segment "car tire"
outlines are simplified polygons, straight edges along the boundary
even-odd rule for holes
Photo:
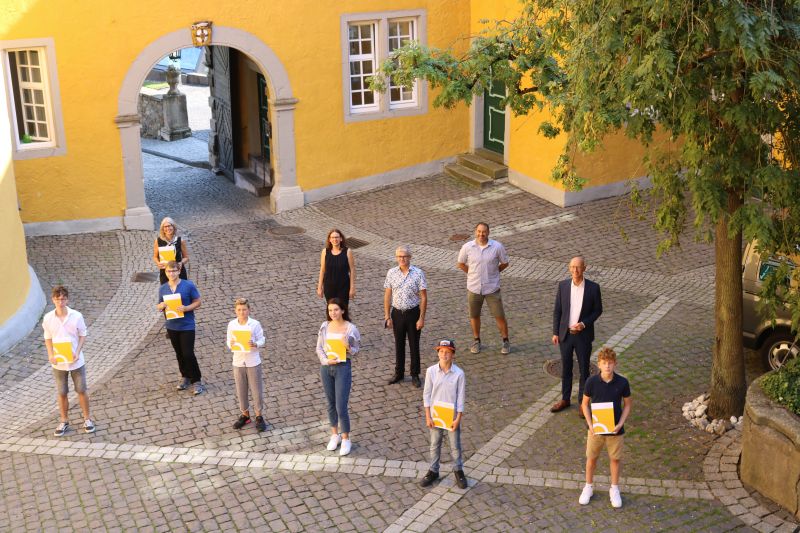
[[[778,331],[773,333],[765,340],[760,349],[760,353],[765,366],[768,370],[776,370],[792,358],[797,357],[800,353],[800,342],[796,342],[794,337],[791,333],[784,331]]]

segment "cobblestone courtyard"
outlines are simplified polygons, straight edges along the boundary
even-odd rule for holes
[[[686,236],[682,249],[655,259],[656,236],[646,223],[628,218],[618,198],[561,209],[501,182],[481,191],[439,175],[381,189],[338,197],[273,217],[265,201],[242,192],[208,171],[144,153],[147,201],[157,220],[172,215],[190,244],[190,275],[201,292],[196,349],[208,392],[198,397],[176,391],[177,364],[155,308],[156,282],[132,282],[135,273],[152,271],[152,232],[123,232],[28,239],[29,260],[45,288],[60,282],[71,288],[71,306],[83,312],[90,330],[85,349],[96,434],[71,431],[61,440],[51,435],[57,419],[52,379],[39,327],[0,360],[0,530],[146,530],[536,531],[540,530],[795,531],[799,525],[786,513],[742,486],[738,479],[739,435],[734,431],[719,438],[690,428],[679,407],[707,390],[713,329],[713,248]],[[549,341],[556,281],[566,278],[570,256],[585,254],[588,277],[601,283],[605,312],[597,324],[596,349],[605,344],[621,352],[619,371],[630,379],[635,404],[628,422],[622,484],[623,508],[611,509],[606,476],[597,476],[595,497],[586,508],[577,503],[583,479],[585,428],[572,409],[553,415],[548,408],[559,395],[560,381],[544,371],[545,363],[559,354]],[[437,362],[431,346],[438,337],[453,337],[460,349],[455,359],[468,376],[463,438],[469,489],[457,489],[445,461],[442,481],[431,490],[417,486],[427,467],[428,442],[420,391],[407,382],[386,386],[393,369],[393,338],[383,327],[383,280],[398,244],[411,244],[414,264],[426,270],[430,305],[422,338],[424,367]],[[345,458],[324,450],[328,429],[314,345],[325,307],[315,293],[320,251],[327,231],[334,226],[367,244],[355,250],[358,278],[351,316],[363,335],[362,351],[354,358],[351,404],[353,452]],[[503,356],[495,326],[484,310],[483,353],[470,355],[464,274],[454,268],[457,251],[478,221],[487,221],[512,258],[502,283],[513,349]],[[230,428],[237,414],[229,352],[224,345],[224,331],[236,296],[248,296],[265,331],[266,433]],[[748,354],[748,381],[762,370],[754,354]],[[282,225],[302,228],[302,234],[280,235]],[[75,401],[70,401],[73,427],[81,416]],[[602,458],[597,473],[608,473],[608,461]]]

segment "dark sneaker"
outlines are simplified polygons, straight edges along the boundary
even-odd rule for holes
[[[69,429],[69,425],[68,422],[60,422],[56,429],[54,431],[54,436],[59,437],[64,436],[64,435],[67,431]]]
[[[421,388],[421,384],[419,376],[415,376],[417,375],[413,376],[412,377],[412,382],[413,386],[417,388]]]
[[[439,472],[434,472],[429,470],[419,483],[421,487],[428,487],[432,485],[439,477]]]
[[[395,374],[388,382],[389,385],[396,384],[402,382],[404,379],[403,375],[399,375]]]
[[[454,474],[456,481],[456,485],[460,488],[465,490],[468,486],[468,482],[463,470],[458,470],[454,472]]]
[[[190,379],[189,378],[185,378],[176,386],[176,390],[181,391],[186,390],[190,387],[191,383]]]
[[[239,430],[251,421],[250,417],[246,415],[241,415],[238,419],[233,425],[233,428]]]
[[[266,430],[266,423],[263,417],[264,416],[257,416],[256,418],[256,422],[255,426],[257,430],[257,431],[262,432]]]
[[[199,395],[205,392],[206,390],[205,386],[200,382],[197,382],[194,387],[194,395]]]

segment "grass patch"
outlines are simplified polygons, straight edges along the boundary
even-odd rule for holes
[[[143,83],[143,87],[150,89],[158,90],[161,89],[169,87],[169,85],[167,82],[153,81],[146,81]]]

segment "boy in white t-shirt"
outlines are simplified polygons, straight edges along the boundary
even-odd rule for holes
[[[51,294],[55,309],[45,314],[42,323],[49,361],[51,363],[55,380],[60,417],[60,422],[54,432],[54,436],[63,436],[69,428],[68,413],[69,406],[68,397],[68,374],[72,377],[75,392],[77,393],[84,420],[83,428],[86,433],[93,433],[96,427],[90,416],[84,355],[82,351],[87,332],[84,319],[81,313],[68,307],[68,290],[59,284],[52,289]]]

